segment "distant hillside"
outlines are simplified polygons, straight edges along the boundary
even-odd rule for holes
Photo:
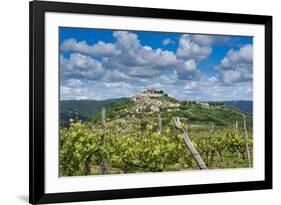
[[[95,100],[66,100],[60,101],[60,119],[62,123],[68,121],[70,119],[85,120],[99,112],[100,112],[103,107],[107,108],[110,107],[116,103],[119,102],[126,100],[128,98],[119,98],[119,99],[99,100],[101,101]]]
[[[87,119],[87,118],[83,116],[75,109],[74,109],[67,107],[61,107],[60,114],[60,124],[63,124],[68,123],[68,122],[70,119],[81,120],[83,121]]]
[[[251,113],[252,115],[253,111],[253,101],[226,101],[222,102],[222,103],[227,106],[232,106],[237,108],[242,112]]]

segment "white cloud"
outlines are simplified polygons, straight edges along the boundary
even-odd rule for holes
[[[83,87],[79,88],[75,87],[70,87],[63,85],[61,85],[60,88],[60,93],[62,100],[69,99],[86,99],[85,97],[89,96],[87,95],[88,91],[88,87]]]
[[[167,45],[172,44],[175,42],[169,38],[165,38],[162,42],[162,43],[165,47]]]
[[[112,82],[110,83],[105,83],[105,87],[110,88],[127,89],[131,89],[132,87],[132,85],[126,82]]]
[[[144,46],[143,48],[147,51],[152,51],[152,48],[148,46]]]
[[[235,70],[227,70],[223,72],[222,73],[222,78],[225,83],[231,83],[239,80],[241,76],[241,73]]]
[[[209,46],[214,43],[214,36],[208,35],[201,35],[197,34],[195,35],[191,35],[191,39],[195,42],[201,45],[205,46]]]
[[[191,82],[186,84],[184,88],[184,89],[188,90],[192,90],[196,88],[198,83],[199,82],[193,81]]]
[[[84,100],[89,99],[88,96],[77,96],[76,99],[79,100]]]
[[[62,95],[66,95],[71,94],[71,88],[70,87],[60,86],[60,94]]]
[[[173,74],[166,76],[168,75],[162,75],[160,76],[160,80],[164,82],[166,84],[173,84],[177,82],[178,78],[177,72],[175,71],[174,70]]]
[[[192,59],[185,62],[181,65],[178,66],[180,67],[177,71],[178,78],[181,80],[200,80],[201,76],[202,78],[202,73],[196,66],[196,62]]]
[[[120,50],[117,50],[114,44],[110,43],[106,43],[102,41],[100,41],[93,45],[88,45],[86,41],[83,41],[77,42],[77,40],[73,39],[68,39],[64,41],[61,46],[61,49],[65,51],[70,51],[77,52],[89,55],[102,56],[111,56],[120,54]]]
[[[145,68],[154,69],[161,67],[165,67],[170,66],[176,63],[177,61],[176,57],[173,52],[160,49],[153,49],[148,46],[143,46],[141,45],[137,35],[133,33],[124,31],[117,31],[113,33],[117,40],[116,44],[115,44],[117,48],[121,50],[121,56],[116,56],[113,60],[119,60],[117,61],[125,66],[134,66],[136,67],[141,66]]]
[[[89,78],[91,79],[100,77],[104,72],[104,68],[100,62],[88,56],[83,55],[79,53],[74,53],[70,55],[69,59],[67,59],[62,56],[60,58],[60,67],[62,76],[67,76],[70,78]]]
[[[208,77],[208,81],[214,83],[218,81],[217,77],[213,76],[209,78]]]
[[[179,46],[176,52],[177,57],[187,60],[189,59],[193,59],[199,61],[205,59],[209,56],[212,51],[212,49],[210,46],[200,45],[194,41],[193,41],[191,36],[188,34],[183,34],[180,38],[179,42]]]
[[[125,31],[115,31],[114,33],[113,31],[113,35],[117,40],[116,44],[119,48],[123,48],[122,50],[137,49],[141,46],[137,35],[133,33]]]
[[[246,61],[247,62],[252,62],[253,58],[253,46],[249,44],[248,44],[244,46],[240,49],[240,57]]]
[[[123,72],[121,72],[118,70],[107,70],[104,74],[104,75],[102,79],[102,81],[108,82],[115,81],[128,80],[132,78],[127,74]]]
[[[81,85],[82,84],[80,80],[78,79],[69,79],[68,82],[69,87],[70,86],[74,86]]]
[[[221,67],[226,69],[230,69],[234,68],[237,64],[242,64],[252,63],[253,55],[253,46],[249,44],[246,44],[238,50],[231,49],[228,51],[226,56],[222,59],[221,63]]]
[[[253,74],[253,46],[249,44],[247,44],[243,46],[238,50],[230,49],[227,53],[227,54],[221,61],[220,65],[216,66],[216,69],[219,71],[220,75],[220,79],[225,83],[232,83],[239,82],[248,81],[252,80]]]
[[[184,64],[187,71],[192,71],[196,70],[196,64],[194,60],[192,59],[189,60],[184,63]]]
[[[139,77],[151,78],[160,74],[163,72],[174,72],[175,69],[180,73],[182,78],[193,78],[195,74],[198,78],[197,71],[193,70],[189,70],[191,67],[186,68],[184,61],[180,59],[178,59],[174,52],[157,48],[159,49],[153,49],[146,45],[141,45],[137,35],[133,33],[125,31],[116,31],[112,34],[116,39],[115,47],[122,52],[118,55],[113,57],[104,58],[102,63],[105,68],[115,70],[117,69],[120,72],[125,73],[130,77]]]
[[[191,35],[192,42],[193,41],[198,44],[202,46],[210,46],[216,44],[221,44],[226,42],[231,38],[228,36],[212,35],[206,35],[195,34]]]
[[[226,85],[217,80],[217,78],[213,76],[211,77],[206,77],[206,76],[199,81],[188,81],[185,85],[183,91],[184,92],[179,92],[183,99],[197,100],[210,101],[239,100],[252,100],[252,82],[241,82],[233,84]]]

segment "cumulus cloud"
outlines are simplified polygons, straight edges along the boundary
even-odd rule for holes
[[[71,38],[71,39],[64,40],[61,46],[61,49],[64,51],[68,51],[77,52],[89,55],[100,56],[111,56],[120,54],[121,51],[116,49],[115,45],[111,43],[106,43],[102,41],[100,41],[93,45],[88,45],[86,41],[79,41],[79,42],[75,39]]]
[[[131,89],[132,87],[132,85],[126,82],[112,82],[108,83],[105,83],[105,87],[110,88],[116,88],[127,89]]]
[[[191,60],[186,61],[179,65],[180,68],[177,70],[178,78],[182,80],[200,80],[201,76],[202,78],[202,73],[197,67],[196,63],[194,59],[189,59]]]
[[[62,42],[61,47],[62,55],[60,56],[61,86],[61,93],[62,99],[97,99],[97,100],[122,97],[130,97],[148,88],[162,89],[171,96],[178,99],[208,100],[243,99],[248,98],[252,92],[251,86],[252,72],[252,49],[251,45],[246,45],[237,50],[230,49],[226,55],[216,67],[218,75],[208,76],[199,70],[200,62],[208,58],[212,51],[212,44],[224,41],[215,36],[203,35],[181,35],[178,44],[176,51],[165,50],[164,48],[154,48],[140,41],[136,33],[124,31],[116,31],[112,34],[115,40],[111,43],[100,41],[95,44],[90,45],[85,41],[78,41],[75,39],[69,39]],[[173,43],[171,39],[163,39],[162,45]],[[67,51],[66,55],[63,51]]]
[[[241,73],[239,71],[233,70],[227,70],[222,72],[222,76],[223,82],[228,83],[230,83],[238,81],[241,77]]]
[[[207,35],[203,35],[195,34],[197,35],[192,35],[190,36],[191,40],[200,45],[205,46],[209,46],[213,44],[215,40],[214,36]]]
[[[162,42],[162,43],[165,47],[167,45],[172,44],[175,42],[169,38],[165,38]]]
[[[64,96],[68,95],[72,93],[72,89],[70,87],[60,86],[60,94]]]
[[[238,50],[230,49],[227,53],[227,55],[223,58],[221,62],[221,66],[222,68],[228,70],[226,69],[236,68],[234,67],[238,64],[250,64],[252,63],[253,55],[253,46],[249,44],[243,46]]]
[[[191,40],[198,44],[202,46],[210,46],[214,44],[221,44],[226,42],[229,41],[230,37],[228,36],[211,35],[206,35],[194,34],[190,36]]]
[[[103,76],[105,80],[117,80],[135,77],[142,78],[140,77],[150,78],[159,75],[163,72],[172,72],[177,71],[180,79],[195,79],[200,77],[200,71],[197,69],[194,58],[184,59],[180,58],[173,52],[168,50],[164,50],[160,48],[154,49],[147,45],[142,45],[139,40],[137,35],[134,33],[126,31],[114,31],[113,36],[117,40],[113,43],[107,43],[100,41],[97,43],[89,46],[86,41],[81,41],[79,42],[74,39],[69,39],[62,42],[61,49],[64,51],[70,51],[74,52],[69,59],[61,58],[61,67],[65,70],[64,74],[74,75],[73,77],[79,75],[91,78],[101,77],[101,73],[104,72]],[[189,57],[202,58],[202,54],[195,46],[190,50],[194,53]],[[95,55],[102,57],[100,61],[94,59]],[[191,56],[194,54],[200,54],[201,56]]]
[[[70,78],[79,78],[94,79],[98,78],[103,74],[104,70],[102,64],[98,61],[88,56],[83,55],[79,53],[74,53],[70,55],[69,59],[64,58],[61,54],[60,59],[60,65],[61,73],[62,77],[68,76],[66,77]]]
[[[196,64],[194,60],[192,59],[187,61],[184,63],[184,64],[186,68],[186,70],[191,71],[197,70],[196,69]]]
[[[82,84],[80,80],[78,79],[69,79],[68,81],[68,85],[71,86],[77,86]]]
[[[61,84],[60,89],[61,100],[75,99],[77,100],[84,99],[88,99],[88,93],[89,89],[86,85],[86,87],[76,87],[64,85],[62,85]]]
[[[186,84],[184,88],[184,89],[188,90],[192,90],[196,88],[198,83],[199,82],[193,81],[191,82]]]
[[[208,77],[208,81],[214,83],[218,81],[217,77],[213,76],[209,78]]]
[[[181,59],[178,59],[174,52],[158,48],[154,49],[149,46],[141,44],[139,40],[137,35],[133,33],[125,31],[116,31],[112,33],[116,40],[115,47],[122,52],[120,54],[112,57],[104,58],[102,62],[103,66],[108,69],[117,70],[124,73],[130,77],[147,78],[151,78],[155,76],[159,75],[163,72],[171,72],[178,71],[180,78],[198,78],[199,71],[191,70],[190,69],[189,65],[185,65],[185,61]]]
[[[223,82],[228,84],[231,83],[239,82],[248,81],[252,80],[253,76],[253,47],[251,44],[247,44],[243,46],[238,50],[230,49],[227,53],[225,57],[222,59],[220,64],[215,67],[218,70],[220,74],[220,78]]]
[[[132,78],[129,75],[123,72],[121,72],[118,70],[106,70],[103,77],[102,76],[102,81],[108,82],[117,81],[129,80]]]
[[[121,50],[121,55],[117,56],[114,58],[108,60],[117,60],[125,66],[134,66],[136,67],[141,66],[145,69],[147,65],[151,69],[158,69],[162,67],[172,66],[177,61],[176,57],[173,52],[167,51],[160,49],[153,49],[150,47],[145,45],[141,45],[137,35],[133,33],[124,31],[116,31],[112,34],[116,39],[116,47]]]
[[[177,57],[187,60],[190,59],[194,59],[198,61],[205,59],[209,56],[212,51],[212,48],[208,45],[209,46],[202,45],[204,44],[201,45],[195,41],[194,41],[192,36],[188,34],[184,34],[180,37],[179,42],[179,46],[176,52]]]
[[[248,81],[249,82],[241,82],[233,84],[233,83],[227,86],[223,83],[220,82],[218,78],[213,76],[209,78],[205,76],[205,78],[204,78],[199,81],[189,81],[185,84],[184,88],[181,93],[181,95],[188,99],[206,101],[211,101],[216,100],[214,101],[235,100],[252,100],[252,82]]]

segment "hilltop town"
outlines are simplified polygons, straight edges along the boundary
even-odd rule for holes
[[[132,97],[131,100],[134,101],[135,105],[135,112],[140,113],[138,112],[148,111],[155,112],[160,111],[161,108],[166,108],[169,110],[167,111],[177,110],[180,105],[180,104],[173,99],[168,96],[165,92],[161,90],[150,89],[144,91],[139,94]]]

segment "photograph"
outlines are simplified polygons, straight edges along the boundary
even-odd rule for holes
[[[223,169],[253,169],[253,150],[253,66],[254,36],[224,35],[217,35],[205,33],[185,33],[135,30],[125,30],[73,27],[59,27],[58,31],[59,39],[59,110],[59,177],[95,175],[130,174],[160,172],[176,172],[207,171]]]

